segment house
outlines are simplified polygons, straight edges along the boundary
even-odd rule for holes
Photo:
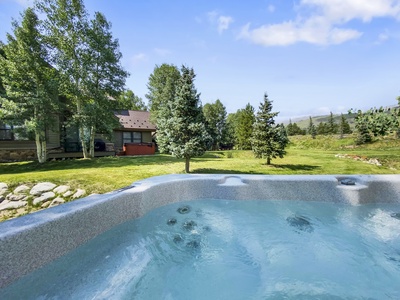
[[[121,126],[114,130],[112,139],[110,140],[100,134],[96,136],[95,151],[95,156],[128,155],[149,155],[155,153],[155,144],[151,141],[156,129],[154,124],[150,123],[150,113],[145,111],[122,110],[114,113],[118,119]],[[0,161],[13,161],[32,160],[36,159],[36,145],[33,137],[25,133],[23,127],[14,127],[6,124],[0,123]],[[49,159],[71,157],[75,158],[82,157],[81,145],[79,139],[78,128],[65,126],[65,115],[63,120],[60,118],[56,120],[54,128],[46,132],[48,155]]]
[[[114,130],[114,146],[118,154],[123,155],[151,155],[155,153],[155,145],[152,140],[156,129],[155,125],[150,120],[150,112],[144,111],[121,110],[114,113],[119,120],[121,127]]]

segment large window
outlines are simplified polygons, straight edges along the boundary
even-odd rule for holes
[[[12,126],[5,124],[0,124],[0,140],[13,140],[12,127]]]
[[[142,141],[142,132],[123,132],[123,144],[128,143],[141,143]]]

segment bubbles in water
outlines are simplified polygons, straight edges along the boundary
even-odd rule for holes
[[[308,218],[304,216],[294,215],[295,216],[291,216],[286,219],[290,226],[294,227],[302,231],[311,232],[314,230],[312,225]]]
[[[190,212],[191,211],[191,207],[188,205],[184,205],[186,206],[183,206],[177,209],[177,212],[181,214],[186,214]]]
[[[181,235],[180,234],[176,234],[173,239],[174,243],[178,244],[184,241],[183,240],[183,239]]]
[[[190,231],[194,230],[197,225],[198,224],[194,221],[192,220],[188,220],[183,223],[183,227],[186,231]]]
[[[167,225],[170,225],[171,226],[176,224],[177,223],[177,219],[175,218],[171,218],[167,220]]]

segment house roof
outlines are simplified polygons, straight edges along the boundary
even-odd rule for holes
[[[119,118],[119,121],[123,128],[123,129],[130,130],[138,130],[155,131],[156,129],[155,125],[154,124],[150,122],[150,112],[144,111],[122,110],[114,112],[115,116]]]

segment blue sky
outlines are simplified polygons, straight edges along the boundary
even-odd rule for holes
[[[400,93],[400,0],[255,0],[239,1],[225,0],[213,1],[161,0],[131,1],[113,0],[86,0],[85,4],[89,12],[100,11],[111,21],[114,37],[118,38],[123,56],[123,65],[131,74],[127,81],[127,87],[145,100],[148,78],[155,66],[163,63],[192,66],[197,75],[195,84],[203,104],[220,99],[230,113],[250,103],[257,109],[265,91],[273,102],[273,111],[280,111],[279,120],[304,116],[346,112],[351,108],[365,109],[398,104],[396,98]],[[11,18],[19,19],[19,14],[32,0],[0,0],[0,40],[5,41],[5,34],[10,31]]]

